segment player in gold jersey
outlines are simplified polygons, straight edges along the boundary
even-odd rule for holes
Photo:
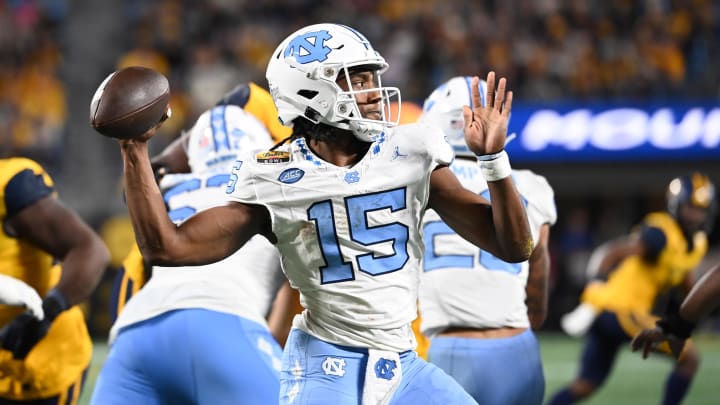
[[[692,287],[694,270],[704,257],[708,248],[707,231],[714,218],[716,202],[714,186],[706,175],[697,172],[671,180],[667,193],[668,211],[650,213],[629,237],[611,244],[599,262],[598,275],[603,276],[609,273],[606,281],[595,280],[586,286],[581,298],[581,306],[563,319],[563,327],[570,334],[582,334],[587,330],[579,374],[571,384],[554,395],[549,404],[568,404],[587,398],[603,384],[610,372],[619,349],[641,330],[653,326],[658,318],[651,314],[656,298],[673,287],[681,287],[686,293]],[[676,404],[682,401],[698,368],[699,355],[692,345],[688,344],[676,363],[665,384],[663,404]],[[657,350],[670,355],[670,348],[665,342]]]
[[[269,92],[255,83],[251,82],[240,84],[224,95],[217,105],[235,105],[239,106],[259,120],[267,129],[274,141],[278,142],[291,135],[291,129],[282,125],[277,118],[277,110]],[[131,250],[123,262],[121,268],[116,276],[110,300],[110,310],[111,322],[113,322],[122,310],[129,299],[141,289],[151,276],[150,269],[144,262],[137,245],[133,244]],[[160,176],[166,173],[190,173],[187,152],[189,133],[184,133],[152,160],[154,170]]]
[[[657,348],[661,342],[665,342],[669,344],[674,355],[680,355],[686,341],[690,336],[700,320],[713,310],[720,306],[720,263],[705,273],[698,281],[682,303],[678,312],[673,314],[668,314],[658,321],[655,328],[647,328],[636,335],[631,343],[632,351],[642,350],[643,358],[647,358],[649,354]]]
[[[14,306],[0,304],[0,404],[75,404],[79,396],[83,378],[91,359],[92,345],[81,310],[76,306],[88,297],[97,285],[109,260],[109,254],[103,242],[79,216],[59,201],[50,176],[34,161],[23,158],[0,159],[0,214],[4,232],[0,233],[0,273],[24,282],[42,297],[42,315]]]

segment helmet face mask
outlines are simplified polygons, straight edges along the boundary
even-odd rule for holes
[[[458,157],[475,157],[474,153],[467,146],[464,134],[463,106],[472,106],[472,78],[467,76],[459,76],[451,79],[437,87],[424,102],[423,111],[419,119],[420,122],[431,123],[441,128]],[[481,103],[485,105],[486,83],[483,79],[478,84],[481,97]]]
[[[372,141],[388,127],[397,125],[400,117],[391,117],[389,107],[391,99],[396,97],[400,102],[400,92],[396,87],[382,87],[380,76],[387,68],[387,63],[372,47],[364,36],[351,28],[336,24],[317,24],[300,29],[284,40],[274,52],[268,66],[266,75],[271,93],[279,112],[279,119],[285,125],[292,126],[292,121],[299,117],[353,132],[355,136],[364,141]],[[358,98],[369,98],[371,92],[379,95],[380,119],[365,118],[357,102]],[[372,71],[375,82],[374,88],[355,90],[350,82],[351,76],[359,71]],[[345,90],[337,83],[346,79],[348,86]]]

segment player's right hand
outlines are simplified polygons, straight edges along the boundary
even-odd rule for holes
[[[631,348],[633,352],[642,349],[642,355],[643,359],[646,359],[650,353],[658,351],[658,346],[664,342],[667,342],[670,348],[671,354],[677,360],[682,353],[686,340],[682,339],[664,333],[660,328],[655,327],[651,329],[644,329],[635,336],[631,342]]]
[[[170,118],[172,114],[172,109],[168,106],[167,112],[166,112],[158,123],[143,134],[139,136],[133,138],[125,139],[117,139],[121,147],[129,144],[141,142],[143,143],[149,141],[168,118]]]

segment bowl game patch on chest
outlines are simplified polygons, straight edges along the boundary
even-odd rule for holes
[[[268,164],[285,163],[290,162],[291,158],[291,153],[284,151],[267,151],[256,154],[256,161],[259,163]]]

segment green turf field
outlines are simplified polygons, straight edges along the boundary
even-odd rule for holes
[[[665,378],[672,364],[663,358],[652,358],[644,361],[637,355],[627,350],[622,353],[611,376],[605,386],[595,396],[585,403],[591,405],[653,405],[658,404]],[[540,339],[547,386],[547,395],[551,394],[574,376],[577,368],[577,361],[581,342],[559,335],[541,334]],[[684,403],[690,405],[707,405],[720,403],[720,336],[700,336],[696,342],[702,354],[700,371],[694,382],[689,394]],[[88,404],[93,384],[107,352],[106,345],[98,343],[95,347],[95,352],[88,380],[79,404]]]

